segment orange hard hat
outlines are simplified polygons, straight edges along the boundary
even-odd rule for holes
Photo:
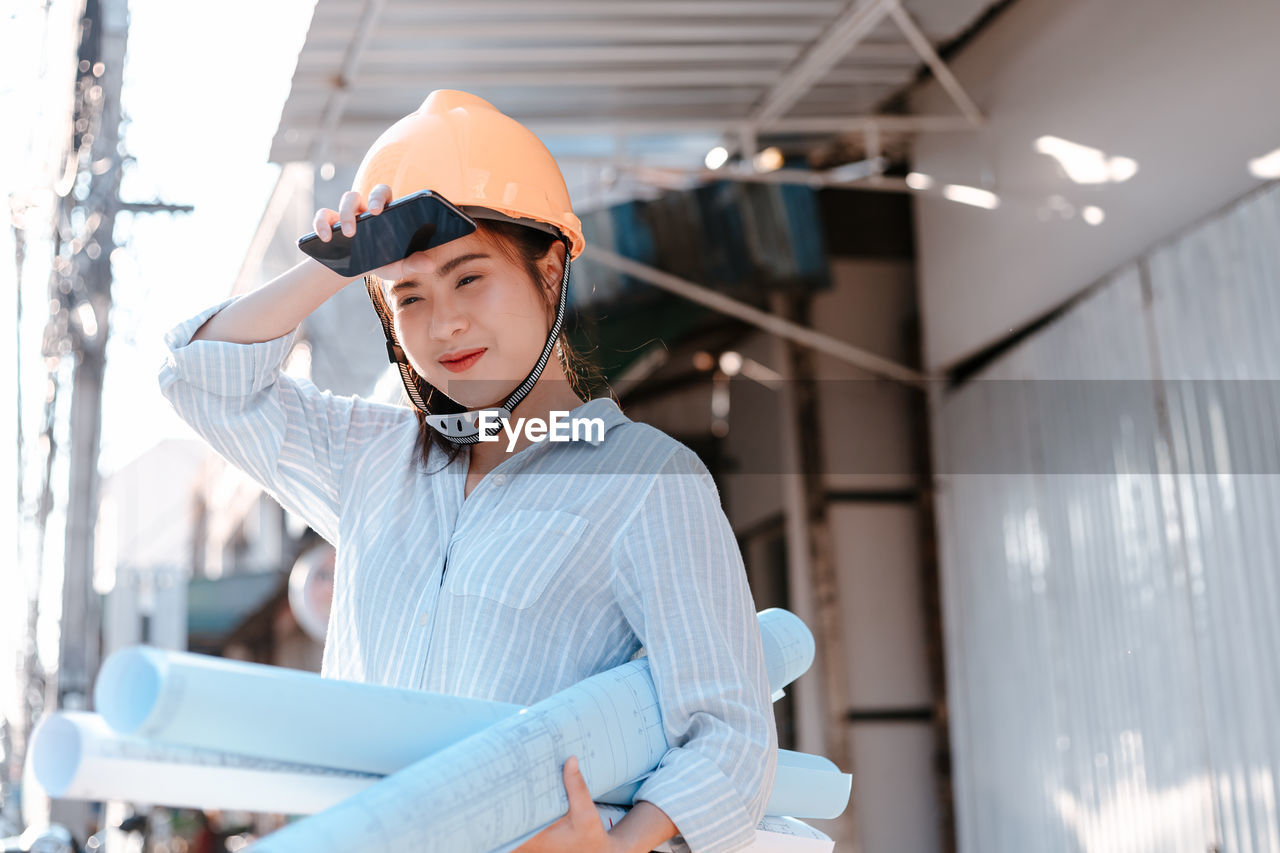
[[[585,245],[580,220],[572,211],[569,194],[558,165],[543,143],[528,129],[476,95],[454,90],[435,90],[418,109],[389,127],[371,146],[358,169],[352,188],[366,197],[378,183],[390,186],[393,200],[421,190],[432,190],[476,218],[500,218],[554,226],[569,242],[571,259],[578,257]],[[486,211],[496,211],[500,217],[486,217]]]

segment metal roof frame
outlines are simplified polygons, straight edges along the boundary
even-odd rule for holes
[[[646,0],[626,3],[603,0],[473,0],[466,4],[421,3],[416,0],[318,0],[271,151],[273,161],[357,162],[378,133],[415,108],[432,88],[463,88],[487,98],[540,135],[560,162],[576,198],[572,168],[589,181],[608,182],[611,191],[581,193],[608,204],[646,187],[686,188],[693,182],[728,179],[910,191],[901,179],[884,177],[886,137],[974,129],[984,124],[981,112],[939,55],[936,46],[958,35],[996,0]],[[696,284],[599,249],[591,249],[591,259],[803,345],[818,349],[884,378],[920,388],[927,376]],[[756,172],[749,163],[764,140],[812,151],[850,134],[861,136],[864,160],[833,169]],[[922,67],[931,71],[957,108],[954,115],[885,114],[877,109],[914,83]],[[738,153],[742,161],[714,171],[702,167],[703,154],[717,142]],[[918,19],[934,21],[932,33]]]
[[[272,148],[271,160],[354,160],[383,129],[416,106],[430,88],[465,88],[483,95],[545,137],[557,157],[557,137],[593,135],[611,139],[616,161],[626,164],[655,158],[637,154],[630,140],[639,137],[725,139],[748,160],[762,137],[864,135],[870,157],[878,156],[883,135],[957,130],[981,126],[982,114],[938,55],[933,43],[900,0],[793,0],[647,0],[635,3],[562,0],[536,4],[506,0],[440,5],[401,0],[319,0]],[[873,111],[834,111],[829,107],[856,101],[877,104],[911,83],[921,65],[930,69],[958,107],[956,116],[883,115]],[[975,18],[989,0],[966,0]],[[946,0],[911,0],[918,7]],[[674,147],[687,164],[692,152]]]

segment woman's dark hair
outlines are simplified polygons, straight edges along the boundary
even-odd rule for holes
[[[562,251],[563,242],[550,233],[517,224],[477,218],[478,232],[483,234],[514,263],[521,266],[551,306],[554,282],[547,281],[539,267],[539,263],[549,251]],[[597,366],[570,344],[563,325],[557,339],[560,346],[560,363],[575,393],[580,398],[590,399],[592,386],[603,384],[603,379]],[[451,463],[461,451],[461,446],[453,444],[426,423],[426,414],[415,408],[419,431],[419,439],[415,461],[426,469],[431,449],[434,444],[447,454],[446,466]],[[450,414],[465,411],[463,407],[426,382],[409,366],[408,370],[431,414]],[[402,398],[407,405],[409,397],[405,393]]]

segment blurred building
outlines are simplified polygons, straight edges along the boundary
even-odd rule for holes
[[[191,490],[206,462],[206,449],[198,440],[165,440],[104,479],[96,532],[95,587],[104,597],[102,657],[131,644],[145,643],[162,648],[183,649],[187,647],[187,589],[192,578],[191,547],[198,514]]]

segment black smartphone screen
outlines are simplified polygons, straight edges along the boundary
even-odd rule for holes
[[[337,224],[333,228],[330,240],[322,242],[314,231],[298,239],[298,245],[301,251],[338,273],[353,278],[418,252],[426,250],[474,232],[477,224],[470,217],[439,195],[425,189],[393,201],[379,214],[363,213],[356,217],[356,232],[350,237],[345,236]]]

